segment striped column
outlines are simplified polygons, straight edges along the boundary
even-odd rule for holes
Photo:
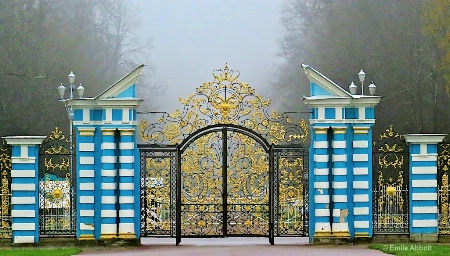
[[[120,207],[119,214],[119,238],[128,239],[136,239],[135,228],[135,215],[141,213],[139,212],[135,213],[135,197],[139,197],[140,193],[135,190],[134,181],[134,176],[135,172],[134,167],[135,143],[134,132],[134,128],[129,128],[125,129],[119,129],[120,133],[120,142],[119,147],[120,151],[119,160],[119,203]]]
[[[372,206],[371,202],[372,198],[371,185],[372,176],[371,172],[372,164],[372,153],[370,130],[370,126],[353,126],[353,179],[352,183],[353,189],[353,194],[354,238],[367,238],[372,236]]]
[[[331,236],[330,211],[329,204],[330,204],[329,185],[329,151],[328,153],[329,144],[327,136],[328,127],[321,127],[313,126],[314,135],[313,146],[314,150],[313,161],[314,174],[313,178],[314,184],[313,194],[314,198],[314,219],[314,223],[310,223],[314,226],[314,236],[316,237]]]
[[[37,243],[39,240],[39,223],[38,225],[39,215],[38,170],[38,158],[39,146],[46,137],[44,136],[12,136],[8,137],[4,137],[8,144],[12,145],[12,168],[11,175],[12,179],[11,188],[12,195],[11,200],[12,234],[12,242],[16,244],[23,243]]]
[[[95,160],[94,155],[95,146],[94,141],[94,137],[95,127],[78,127],[77,140],[77,183],[77,215],[79,216],[77,219],[77,236],[79,240],[94,240],[95,238],[94,234],[95,228],[94,210],[95,208],[94,202],[95,190],[95,177],[94,164]]]
[[[117,237],[117,210],[116,205],[117,201],[116,192],[117,185],[116,180],[117,173],[116,164],[117,160],[116,153],[116,145],[114,136],[116,128],[101,128],[102,134],[102,148],[101,167],[102,165],[101,174],[101,232],[100,239],[111,239]]]
[[[437,143],[441,142],[445,135],[431,135],[433,134],[421,135],[415,134],[413,135],[405,135],[406,142],[410,143],[410,218],[411,222],[410,229],[410,234],[411,240],[418,241],[438,241],[438,209],[437,202],[438,198],[437,191]]]
[[[346,127],[332,127],[333,133],[332,152],[333,169],[332,167],[333,177],[332,185],[333,187],[333,217],[332,230],[333,236],[344,237],[350,237],[347,216],[348,218],[347,187],[347,164],[346,141]]]

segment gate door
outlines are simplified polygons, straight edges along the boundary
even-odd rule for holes
[[[384,234],[388,233],[409,234],[409,221],[408,217],[409,207],[408,191],[409,177],[409,148],[400,134],[394,131],[392,125],[374,141],[373,154],[373,230],[374,234]]]
[[[241,133],[230,131],[225,127],[220,131],[216,131],[199,136],[182,152],[181,163],[181,236],[186,237],[243,236],[269,236],[269,155],[265,146],[265,148],[252,138]]]

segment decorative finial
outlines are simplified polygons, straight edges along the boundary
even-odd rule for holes
[[[227,62],[225,65],[225,68],[223,69],[228,70],[229,69],[228,66]]]

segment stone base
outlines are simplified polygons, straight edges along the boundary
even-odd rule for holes
[[[438,237],[438,242],[441,243],[450,243],[450,234],[439,234]]]
[[[370,241],[371,243],[378,244],[383,244],[402,243],[408,243],[412,240],[410,240],[410,235],[408,234],[375,234],[377,235],[373,235],[372,239]]]
[[[410,240],[414,242],[436,242],[439,240],[438,233],[431,233],[433,234],[425,233],[413,233],[415,234],[410,234]]]
[[[352,239],[349,237],[328,237],[322,236],[320,237],[314,237],[313,240],[313,244],[316,245],[337,245],[350,244],[352,243]]]

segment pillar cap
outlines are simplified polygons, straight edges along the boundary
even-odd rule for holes
[[[46,137],[47,136],[7,136],[1,138],[5,139],[8,144],[13,145],[38,145],[42,144],[42,143]]]
[[[447,135],[443,134],[405,134],[407,135],[403,135],[407,143],[437,143],[442,142],[443,138]]]

